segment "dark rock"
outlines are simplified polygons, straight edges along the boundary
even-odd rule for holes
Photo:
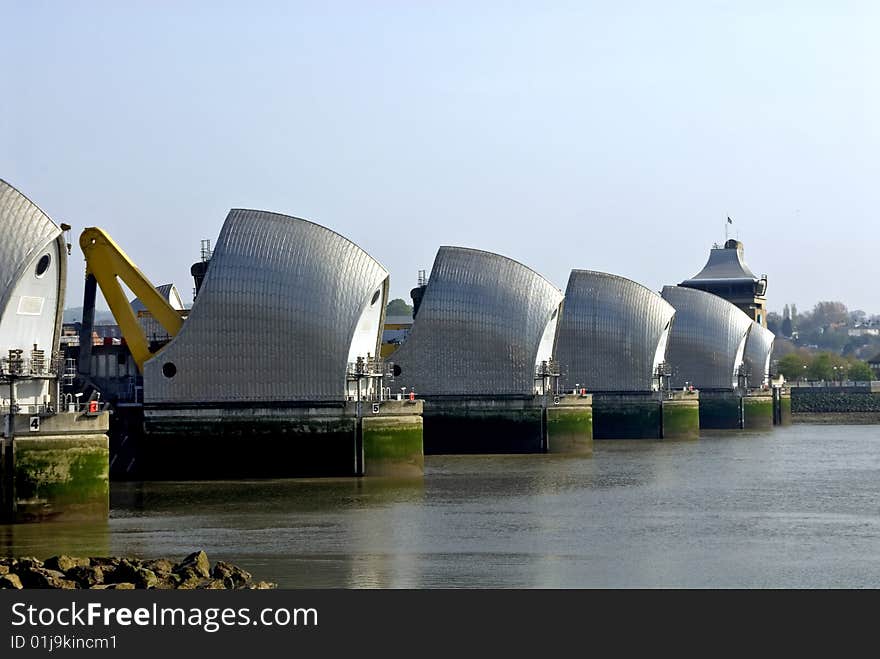
[[[83,588],[91,588],[96,585],[104,584],[104,568],[97,566],[78,566],[73,568],[66,573],[67,578],[74,580]]]
[[[121,583],[103,584],[94,586],[92,589],[99,590],[131,590],[135,589],[135,585],[131,583],[123,582],[119,582]]]
[[[33,567],[26,570],[19,571],[18,575],[24,588],[63,589],[75,589],[78,587],[75,581],[67,579],[65,574],[61,572]]]
[[[17,573],[34,568],[43,568],[43,562],[35,557],[23,557],[16,560],[15,571]]]
[[[154,572],[141,566],[139,561],[134,561],[127,559],[122,559],[112,572],[105,574],[104,581],[107,583],[133,583],[137,588],[146,589],[155,587],[159,580]]]
[[[175,565],[172,561],[165,559],[155,559],[153,560],[145,561],[142,566],[152,571],[157,575],[166,575],[171,574],[174,570]]]
[[[212,571],[213,578],[223,580],[227,588],[241,588],[247,585],[252,579],[252,575],[248,572],[232,564],[222,561],[218,561],[215,565]]]
[[[65,573],[75,567],[86,567],[90,565],[90,558],[79,558],[62,555],[49,558],[45,561],[43,567],[48,569],[60,571]]]
[[[206,578],[201,573],[192,568],[185,568],[174,573],[178,580],[178,587],[182,587],[182,584],[194,582],[197,583]]]
[[[190,571],[205,579],[210,578],[210,563],[206,554],[203,550],[191,554],[185,558],[175,567],[174,571],[181,574]]]
[[[10,573],[0,576],[0,589],[22,589],[23,587],[19,577],[15,574]]]
[[[170,575],[158,575],[158,580],[153,589],[160,590],[169,590],[177,588],[177,582],[172,579]]]
[[[0,559],[0,589],[38,588],[59,589],[83,588],[101,590],[160,589],[276,589],[276,584],[263,581],[254,583],[250,573],[231,563],[219,561],[212,570],[205,551],[199,551],[191,554],[176,564],[164,557],[145,561],[133,558],[107,557],[78,558],[65,555],[54,556],[45,561],[32,557]]]
[[[139,568],[136,574],[136,578],[133,583],[139,588],[149,589],[154,588],[158,585],[159,580],[156,574],[152,571],[146,568]]]

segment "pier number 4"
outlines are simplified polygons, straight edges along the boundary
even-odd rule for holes
[[[40,416],[31,416],[29,423],[29,431],[36,432],[40,430]]]

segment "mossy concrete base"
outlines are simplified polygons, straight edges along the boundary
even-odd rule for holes
[[[743,409],[743,428],[752,430],[763,429],[772,429],[774,416],[774,406],[772,392],[750,392],[750,394],[743,397],[742,401]]]
[[[334,404],[273,407],[219,407],[186,409],[144,408],[144,433],[137,459],[139,477],[149,479],[282,478],[308,476],[357,476],[368,475],[421,476],[423,472],[421,401],[386,401],[374,402]]]
[[[743,429],[743,409],[742,396],[734,391],[724,391],[714,392],[700,391],[699,410],[700,429]]]
[[[363,417],[362,424],[365,476],[402,477],[417,477],[422,475],[424,471],[423,434],[423,421],[421,415],[397,416],[377,416]]]
[[[591,399],[587,396],[563,399],[566,405],[556,405],[547,408],[546,413],[546,449],[548,453],[590,456],[593,452],[593,417]]]
[[[691,440],[699,438],[700,422],[699,408],[700,402],[697,393],[680,393],[676,392],[672,398],[664,399],[662,403],[663,427],[663,440]]]
[[[54,520],[76,521],[106,519],[109,513],[109,452],[107,435],[108,413],[103,413],[91,416],[75,413],[63,413],[40,418],[39,430],[30,429],[32,418],[27,415],[18,415],[15,420],[15,431],[12,438],[4,437],[3,466],[3,513],[5,518],[15,522]]]
[[[588,455],[592,452],[592,400],[590,396],[561,396],[514,398],[429,398],[425,400],[424,419],[425,454],[494,454],[565,453]]]

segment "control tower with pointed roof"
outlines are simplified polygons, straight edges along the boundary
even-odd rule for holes
[[[701,271],[688,280],[681,282],[680,286],[706,291],[727,300],[739,308],[758,324],[766,329],[766,300],[767,276],[763,275],[759,278],[752,272],[744,261],[742,242],[729,238],[722,247],[715,246],[711,249],[709,259]]]

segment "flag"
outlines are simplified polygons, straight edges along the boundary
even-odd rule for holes
[[[730,217],[728,215],[727,219],[727,223],[729,224],[732,224],[732,221]]]

